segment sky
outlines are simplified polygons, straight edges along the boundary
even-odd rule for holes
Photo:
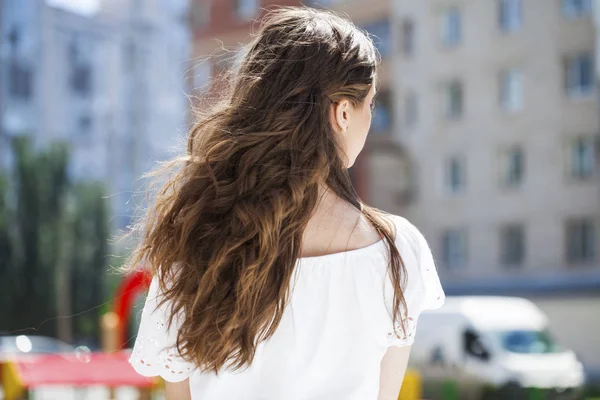
[[[74,12],[82,14],[90,14],[94,13],[97,9],[99,0],[46,0],[47,4],[58,7],[67,9]]]

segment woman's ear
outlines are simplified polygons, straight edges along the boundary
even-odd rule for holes
[[[333,129],[339,133],[343,133],[347,131],[349,125],[350,111],[350,103],[347,99],[343,99],[339,101],[332,103],[330,111],[330,118]]]

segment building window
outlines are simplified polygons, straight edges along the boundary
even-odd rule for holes
[[[592,219],[579,219],[567,222],[566,227],[566,236],[567,244],[566,255],[568,263],[581,263],[594,261],[595,257],[595,228]]]
[[[463,267],[465,265],[467,256],[467,242],[466,231],[463,229],[453,229],[445,232],[442,239],[443,241],[442,245],[443,249],[443,259],[447,268],[452,269]]]
[[[251,19],[255,17],[258,13],[260,6],[260,0],[235,0],[235,11],[238,18],[243,19]]]
[[[502,180],[505,186],[510,187],[515,187],[520,186],[523,181],[525,170],[525,156],[523,150],[519,148],[514,148],[507,151],[503,154]]]
[[[462,157],[453,157],[447,161],[445,176],[446,186],[449,193],[455,194],[464,191],[466,184],[466,168],[464,160]]]
[[[415,25],[413,21],[409,19],[405,19],[402,23],[402,28],[401,26],[402,34],[402,51],[406,56],[410,56],[414,54],[415,48]]]
[[[464,95],[463,84],[458,81],[453,81],[445,85],[444,90],[444,110],[445,116],[449,119],[458,119],[462,116],[464,107]]]
[[[501,108],[508,112],[516,112],[522,110],[523,106],[523,82],[522,73],[517,70],[509,70],[501,72],[499,82],[500,80],[500,88],[499,97]]]
[[[440,39],[442,44],[447,47],[453,47],[459,44],[462,38],[462,23],[460,9],[453,7],[445,10],[440,16]]]
[[[592,10],[592,0],[562,0],[562,11],[565,16],[570,17],[580,17],[586,15],[591,14]]]
[[[17,60],[14,60],[9,63],[9,93],[12,98],[20,100],[28,100],[32,97],[33,87],[33,75],[31,67]]]
[[[581,136],[571,141],[569,152],[569,169],[571,177],[577,179],[587,179],[593,176],[595,169],[596,160],[595,159],[595,140],[593,136]]]
[[[522,0],[498,0],[498,6],[499,26],[501,30],[506,33],[513,32],[519,30],[522,26]]]
[[[138,53],[136,44],[130,41],[129,41],[122,47],[122,55],[123,67],[125,71],[130,72],[136,71],[137,64],[136,60],[137,60]]]
[[[367,31],[369,35],[372,39],[381,56],[385,57],[392,53],[391,52],[392,48],[391,43],[391,28],[389,20],[385,19],[386,20],[381,20],[371,24],[364,25],[362,28]]]
[[[578,96],[590,94],[592,92],[594,81],[594,63],[592,54],[589,51],[566,59],[565,66],[565,77],[566,91],[569,96]]]
[[[27,101],[33,96],[33,71],[32,67],[18,58],[23,41],[22,27],[17,25],[12,25],[6,34],[8,47],[7,49],[10,60],[8,63],[8,71],[9,75],[8,92],[11,97],[16,100],[22,100]],[[17,7],[16,3],[11,6],[16,9],[20,9],[21,3]],[[7,9],[10,10],[10,4]]]
[[[518,266],[523,264],[525,253],[525,236],[523,227],[519,225],[510,225],[512,226],[507,226],[501,230],[501,263],[506,266]]]
[[[508,155],[507,183],[512,186],[517,186],[521,184],[523,180],[524,172],[525,168],[524,163],[524,152],[520,149],[515,149],[510,151]]]
[[[92,90],[92,74],[91,67],[83,58],[80,52],[79,45],[75,42],[70,44],[68,51],[69,67],[70,71],[69,82],[70,87],[73,93],[83,96],[87,96],[91,94]]]
[[[86,65],[73,66],[71,72],[70,85],[73,92],[82,96],[87,96],[91,94],[92,88],[92,83],[91,70],[90,66]]]
[[[416,93],[412,92],[408,92],[405,97],[404,104],[404,115],[405,125],[408,127],[412,127],[417,123],[418,119],[418,99]]]
[[[89,115],[81,115],[78,119],[77,123],[79,132],[78,132],[80,136],[86,136],[89,134],[92,127],[92,117]]]
[[[371,130],[376,133],[379,133],[387,131],[390,129],[392,122],[392,107],[391,100],[389,92],[382,92],[376,95],[374,110],[372,118]]]

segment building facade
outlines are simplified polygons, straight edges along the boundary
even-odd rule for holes
[[[104,0],[101,5],[96,18],[103,21],[109,21],[115,29],[115,42],[108,57],[113,63],[113,68],[108,72],[111,91],[101,105],[109,105],[104,109],[106,121],[111,124],[110,159],[108,173],[112,180],[113,205],[119,208],[115,215],[118,227],[124,227],[129,223],[137,208],[144,204],[146,182],[138,179],[142,174],[156,167],[157,161],[168,160],[181,151],[182,142],[187,130],[188,107],[188,85],[185,79],[190,60],[189,5],[187,0],[166,1],[156,0]]]
[[[111,224],[114,229],[125,228],[145,195],[144,182],[137,178],[155,166],[156,161],[168,159],[180,144],[187,128],[188,93],[185,78],[190,56],[187,0],[165,2],[157,0],[102,1],[96,13],[82,14],[49,5],[39,0],[6,0],[2,5],[2,44],[0,48],[0,62],[10,68],[1,68],[0,86],[3,102],[1,147],[5,161],[10,155],[8,138],[17,135],[31,135],[40,147],[54,140],[66,140],[72,147],[72,161],[69,167],[72,178],[98,179],[105,182],[112,212]]]
[[[597,369],[600,365],[598,322],[583,314],[600,306],[600,265],[599,261],[600,183],[596,159],[599,130],[598,86],[595,78],[596,34],[591,1],[501,0],[420,1],[398,0],[393,2],[394,35],[398,40],[394,57],[395,138],[406,151],[414,179],[412,201],[401,211],[422,229],[436,257],[439,272],[448,294],[518,294],[533,298],[551,317],[554,331],[565,344],[579,350],[588,366]],[[589,326],[573,336],[572,330],[577,327]]]
[[[84,178],[103,180],[109,176],[107,169],[111,131],[102,116],[101,101],[107,97],[110,77],[106,73],[111,68],[101,68],[101,62],[105,60],[111,63],[107,55],[114,44],[113,30],[111,25],[89,17],[53,7],[44,7],[44,38],[43,55],[40,61],[42,78],[40,92],[42,108],[38,118],[43,124],[36,138],[39,145],[43,146],[55,140],[66,140],[71,147],[70,175],[75,179]]]
[[[0,99],[2,107],[0,109],[0,169],[10,161],[9,142],[11,137],[26,132],[33,134],[39,131],[42,121],[31,116],[40,114],[42,108],[40,87],[42,83],[41,65],[40,61],[43,53],[42,38],[44,10],[44,0],[2,0],[0,15]]]
[[[599,193],[594,148],[598,137],[598,94],[594,78],[595,32],[590,10],[573,11],[559,2],[513,0],[488,2],[464,1],[449,4],[433,1],[415,3],[407,1],[396,1],[395,25],[406,35],[395,60],[398,139],[408,150],[418,171],[417,199],[406,210],[429,235],[447,283],[496,279],[515,274],[520,277],[547,275],[559,278],[578,276],[586,282],[600,277],[595,255],[600,239],[597,234]],[[586,2],[561,2],[579,4]]]

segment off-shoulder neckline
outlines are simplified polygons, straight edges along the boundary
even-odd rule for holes
[[[386,238],[383,238],[378,241],[366,246],[360,248],[352,249],[340,252],[326,254],[322,255],[303,257],[299,257],[298,260],[302,262],[319,261],[331,258],[337,258],[342,256],[355,255],[363,253],[368,252],[379,247],[384,244]]]

